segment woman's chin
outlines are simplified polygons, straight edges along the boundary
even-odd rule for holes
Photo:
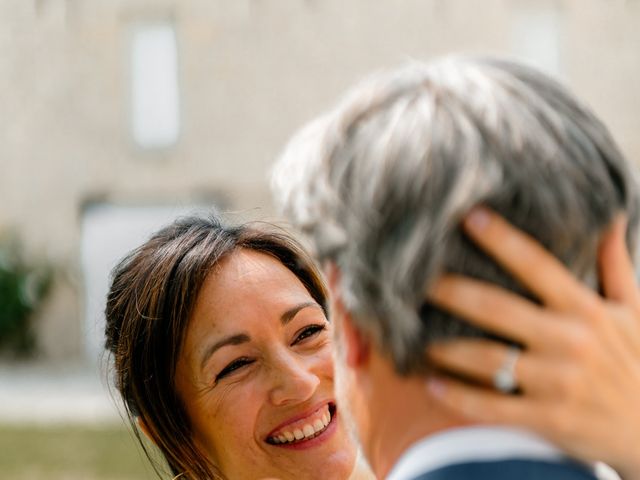
[[[267,446],[273,455],[273,463],[282,464],[281,473],[271,473],[263,478],[275,477],[284,480],[315,479],[326,479],[345,480],[349,478],[356,464],[357,448],[347,433],[344,425],[337,412],[332,412],[331,421],[324,430],[314,437],[301,441]]]

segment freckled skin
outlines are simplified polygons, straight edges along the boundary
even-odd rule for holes
[[[296,450],[266,443],[266,437],[279,425],[327,402],[335,402],[331,337],[331,328],[322,311],[295,275],[273,257],[249,250],[239,250],[227,258],[209,275],[200,292],[186,334],[176,373],[176,386],[193,426],[195,441],[229,479],[277,478],[282,479],[347,479],[354,467],[356,449],[341,422],[337,421],[336,429],[321,442],[311,448]],[[234,345],[226,345],[216,351],[202,364],[203,353],[219,340],[240,333],[246,334],[251,340]],[[311,302],[315,304],[302,307],[287,324],[282,324],[281,315],[290,309]]]

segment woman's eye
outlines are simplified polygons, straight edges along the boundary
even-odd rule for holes
[[[304,328],[294,340],[293,345],[297,344],[307,338],[315,336],[326,329],[326,325],[310,325]]]
[[[251,364],[254,360],[246,358],[242,358],[235,360],[228,365],[217,375],[215,379],[216,383],[220,380],[237,370],[247,365]]]

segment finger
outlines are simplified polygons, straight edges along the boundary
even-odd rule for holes
[[[566,405],[559,405],[551,401],[538,400],[525,396],[504,395],[470,386],[458,381],[433,376],[427,382],[427,388],[433,398],[446,409],[475,423],[519,427],[535,432],[549,439],[570,453],[580,452],[581,457],[585,455],[583,450],[574,450],[583,438],[585,431],[600,422],[590,417],[593,412],[573,409],[568,410]],[[585,427],[584,419],[590,419]],[[593,458],[590,454],[587,458]]]
[[[485,207],[475,207],[463,222],[465,232],[482,248],[547,306],[563,312],[572,312],[587,316],[592,313],[599,299],[597,295],[579,282],[558,259],[544,249],[536,240],[512,226],[498,215]]]
[[[502,343],[484,339],[461,339],[435,343],[428,348],[427,355],[431,363],[435,366],[450,373],[456,374],[485,385],[493,386],[496,373],[507,363],[512,355],[512,348]],[[527,394],[538,395],[555,396],[558,387],[555,381],[561,374],[557,361],[550,362],[529,352],[521,352],[515,362],[513,369],[514,377],[519,388]]]
[[[438,307],[462,318],[476,326],[530,347],[535,347],[543,344],[547,344],[555,338],[554,331],[557,327],[556,317],[550,322],[550,313],[537,305],[513,293],[491,284],[461,276],[450,274],[439,278],[426,292],[427,299]]]
[[[627,247],[626,240],[627,221],[625,215],[621,215],[614,220],[611,227],[604,235],[600,245],[598,259],[603,292],[608,299],[626,304],[640,311],[640,294],[634,269]]]
[[[537,425],[540,415],[544,413],[539,402],[532,401],[525,397],[501,394],[494,391],[468,385],[460,381],[441,377],[431,376],[427,382],[427,388],[433,398],[448,409],[473,421],[483,423],[517,425],[531,428]]]
[[[488,385],[492,385],[495,372],[502,366],[509,354],[509,346],[484,340],[478,340],[464,339],[435,343],[428,348],[427,355],[432,364],[446,371],[466,377]]]
[[[606,344],[609,348],[612,354],[615,354],[618,361],[622,361],[622,357],[628,361],[637,362],[640,355],[640,330],[639,311],[630,307],[625,304],[608,304],[608,311],[610,314],[609,322],[607,322],[606,328],[600,329],[600,341],[606,340]]]

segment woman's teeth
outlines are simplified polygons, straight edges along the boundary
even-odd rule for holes
[[[317,436],[325,430],[331,421],[331,415],[328,406],[326,406],[319,417],[310,420],[303,424],[289,430],[285,430],[273,436],[269,437],[269,442],[276,444],[288,444],[308,440]]]

